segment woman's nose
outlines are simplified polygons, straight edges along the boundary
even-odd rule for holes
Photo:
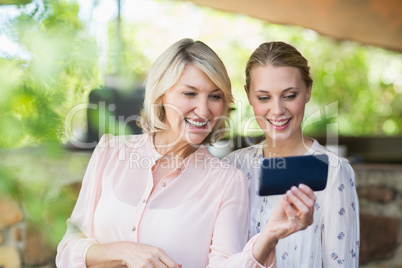
[[[209,114],[209,109],[208,104],[206,100],[199,100],[195,109],[195,111],[196,115],[202,118],[207,118]]]
[[[275,100],[272,102],[271,113],[272,115],[276,117],[278,117],[284,113],[284,106],[281,100]]]

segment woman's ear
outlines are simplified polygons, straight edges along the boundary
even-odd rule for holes
[[[306,103],[308,103],[310,101],[312,89],[313,83],[310,83],[309,87],[307,88]]]

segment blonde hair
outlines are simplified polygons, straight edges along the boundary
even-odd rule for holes
[[[294,47],[286,43],[282,42],[267,42],[261,44],[252,54],[249,59],[247,63],[245,72],[246,76],[246,86],[248,91],[250,87],[250,72],[254,66],[264,66],[269,64],[276,67],[280,66],[284,66],[295,67],[299,69],[301,76],[305,83],[307,88],[311,85],[313,81],[310,72],[310,68],[307,59],[303,57],[301,53]]]
[[[222,91],[224,108],[223,117],[229,114],[229,106],[233,101],[233,96],[231,90],[231,83],[225,67],[218,55],[209,47],[204,43],[200,41],[194,41],[191,39],[182,39],[172,45],[160,55],[157,59],[151,66],[145,82],[145,92],[144,107],[141,113],[139,125],[143,130],[144,133],[150,133],[168,129],[164,122],[165,116],[164,106],[159,103],[160,98],[179,80],[186,65],[192,65],[198,68],[205,73],[218,88]],[[210,144],[224,136],[225,123],[224,118],[220,117],[211,132],[201,144]]]

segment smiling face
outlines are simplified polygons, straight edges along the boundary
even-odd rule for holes
[[[192,65],[186,65],[179,80],[160,98],[165,110],[165,116],[164,123],[168,125],[168,129],[162,131],[163,139],[172,145],[180,143],[195,144],[201,144],[210,133],[215,125],[218,117],[222,115],[224,110],[223,95],[221,91],[211,80],[205,73],[198,68]]]
[[[299,69],[295,67],[283,66],[275,67],[271,65],[266,65],[262,66],[257,66],[253,67],[250,73],[250,87],[248,90],[248,97],[259,125],[266,135],[267,138],[280,142],[285,141],[300,141],[302,137],[301,124],[304,116],[305,104],[310,100],[311,92],[311,84],[308,88],[305,82],[301,77]]]

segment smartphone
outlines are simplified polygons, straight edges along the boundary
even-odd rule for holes
[[[310,155],[263,159],[260,166],[259,188],[258,192],[260,196],[283,194],[293,186],[297,186],[302,183],[310,187],[314,191],[319,191],[325,189],[327,181],[328,171],[328,156],[325,154],[319,154],[317,155]]]

